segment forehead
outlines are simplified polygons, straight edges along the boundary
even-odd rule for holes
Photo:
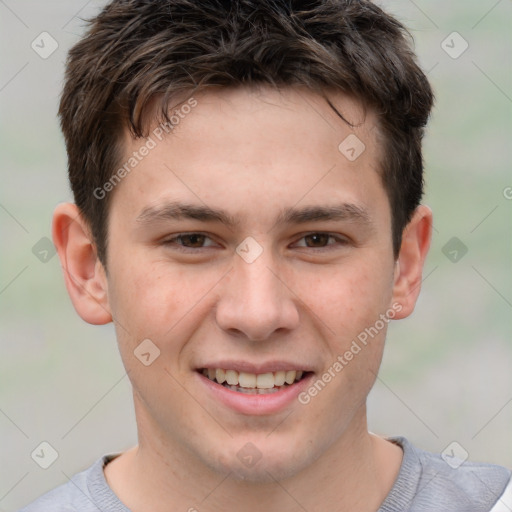
[[[303,87],[285,87],[280,89],[264,85],[246,87],[224,88],[203,92],[187,98],[181,98],[181,102],[168,110],[174,127],[153,123],[152,133],[158,137],[161,128],[176,135],[185,132],[186,136],[204,137],[203,143],[207,143],[206,131],[209,135],[208,139],[215,140],[217,136],[236,135],[246,143],[276,141],[276,135],[285,138],[288,134],[290,142],[294,136],[304,137],[302,147],[306,148],[322,140],[326,143],[338,138],[345,133],[357,133],[363,138],[368,140],[370,146],[376,146],[372,138],[377,130],[377,120],[373,110],[364,108],[359,100],[338,92],[326,90],[321,95]],[[293,129],[289,132],[283,132],[283,128]],[[230,126],[236,126],[236,130],[229,130]],[[243,122],[243,131],[240,125],[235,125]]]
[[[154,122],[149,131],[149,139],[133,139],[127,132],[124,141],[124,159],[137,159],[136,165],[118,188],[123,190],[124,201],[144,209],[163,201],[185,198],[210,205],[231,205],[235,214],[244,215],[248,198],[271,209],[287,203],[291,206],[300,201],[325,203],[328,197],[356,203],[366,200],[372,202],[371,195],[384,194],[379,174],[380,147],[376,117],[371,110],[365,111],[360,103],[339,93],[327,93],[327,99],[306,89],[296,88],[277,89],[266,87],[213,90],[194,95],[170,110],[171,125]],[[150,148],[141,159],[140,154],[145,145]],[[259,215],[266,212],[260,208]]]

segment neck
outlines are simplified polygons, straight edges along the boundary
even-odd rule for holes
[[[105,468],[107,482],[120,499],[133,512],[173,512],[179,510],[210,512],[221,510],[228,512],[243,511],[293,512],[306,510],[310,512],[331,509],[343,512],[356,509],[361,512],[375,512],[388,494],[398,474],[402,458],[402,451],[398,446],[367,432],[366,411],[364,406],[342,435],[308,467],[288,478],[279,481],[272,478],[267,482],[252,482],[235,479],[231,473],[221,474],[215,472],[178,443],[172,445],[160,435],[156,435],[147,422],[139,421],[139,445],[118,457]]]

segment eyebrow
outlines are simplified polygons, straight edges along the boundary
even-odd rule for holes
[[[206,222],[216,222],[224,224],[231,228],[236,227],[240,221],[225,211],[220,209],[214,209],[204,205],[195,205],[186,203],[174,202],[170,202],[162,205],[149,207],[145,208],[137,217],[137,222],[144,224],[173,220],[190,219]]]
[[[144,224],[174,220],[190,219],[206,222],[215,222],[223,224],[232,229],[240,225],[240,219],[235,217],[224,210],[211,208],[205,205],[199,205],[177,202],[169,202],[160,205],[144,208],[135,221]],[[344,221],[355,222],[371,226],[373,223],[367,210],[362,206],[352,203],[342,203],[336,205],[296,207],[283,209],[278,215],[273,226],[288,224],[302,224],[319,221]]]
[[[281,224],[302,224],[317,221],[344,221],[359,222],[365,224],[372,224],[370,216],[368,212],[364,207],[351,203],[342,203],[342,204],[326,206],[308,206],[301,208],[289,208],[282,211],[278,216],[275,222],[274,226]]]

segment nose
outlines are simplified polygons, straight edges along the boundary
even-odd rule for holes
[[[278,267],[270,254],[265,251],[254,261],[250,264],[236,254],[234,256],[234,266],[224,282],[216,309],[216,320],[219,327],[231,334],[242,336],[252,341],[263,341],[271,338],[274,333],[290,331],[296,328],[299,324],[299,312],[297,306],[298,301],[293,292],[293,288],[279,271]]]

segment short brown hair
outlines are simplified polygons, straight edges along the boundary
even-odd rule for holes
[[[227,87],[262,84],[278,87],[300,85],[321,93],[333,89],[354,96],[376,113],[384,143],[380,174],[391,205],[393,246],[396,257],[400,248],[402,232],[423,195],[423,168],[421,141],[433,102],[433,93],[426,77],[417,64],[406,28],[369,0],[317,0],[305,1],[283,0],[113,0],[91,21],[88,32],[69,52],[59,113],[67,147],[69,177],[76,204],[90,227],[101,262],[106,263],[109,195],[100,199],[92,192],[110,180],[122,157],[122,134],[127,127],[134,137],[147,137],[147,118],[155,99],[159,102],[162,119],[168,121],[170,104],[178,95],[189,94],[214,86]]]

